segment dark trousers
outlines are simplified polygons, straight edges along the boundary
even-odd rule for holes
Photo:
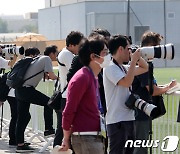
[[[49,98],[49,97],[38,91],[33,87],[23,87],[15,90],[15,94],[18,102],[18,115],[16,129],[16,139],[18,144],[23,143],[24,143],[24,133],[27,126],[31,118],[29,110],[31,102],[33,104],[44,106],[44,116],[45,126],[45,130],[49,130],[53,129],[53,110],[47,106],[47,105]]]
[[[108,150],[107,152],[108,148],[108,136],[106,134],[106,138],[102,137],[102,141],[104,146],[103,150],[104,148],[104,154],[108,154]]]
[[[149,139],[150,123],[151,122],[148,118],[148,120],[142,121],[135,121],[136,136],[135,139],[138,140],[142,140],[140,141],[144,140],[147,141]],[[134,150],[133,154],[148,154],[148,148],[144,147],[136,147]]]
[[[57,117],[57,127],[55,136],[54,141],[53,147],[55,147],[57,145],[61,145],[63,137],[62,121],[62,111],[64,110],[66,102],[66,98],[62,98],[61,101],[61,110],[60,111],[56,111]]]
[[[134,149],[133,147],[131,148],[129,147],[125,148],[125,144],[127,140],[135,140],[135,130],[134,121],[121,121],[123,122],[114,123],[116,124],[111,124],[107,125],[108,138],[109,146],[109,154],[133,154]]]
[[[17,102],[15,98],[16,97],[12,97],[8,96],[7,100],[10,106],[11,118],[9,126],[9,144],[14,145],[16,145],[16,138],[15,133],[17,118]]]

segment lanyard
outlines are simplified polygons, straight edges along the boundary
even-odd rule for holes
[[[95,86],[97,89],[97,82],[94,74],[91,68],[89,67],[87,67],[88,69],[91,73],[93,77]]]
[[[97,99],[98,109],[99,109],[102,114],[103,112],[103,107],[102,107],[100,95],[98,85],[98,81],[97,81],[93,72],[91,68],[89,67],[87,67],[93,76],[94,78],[94,82],[96,90],[96,95]]]
[[[115,59],[113,59],[113,62],[124,72],[125,72],[126,75],[127,73],[127,71],[123,65],[122,66],[122,67],[119,65]],[[130,88],[129,86],[129,91],[132,92],[131,86]]]
[[[123,65],[122,66],[122,67],[119,65],[115,59],[113,59],[113,61],[121,70],[127,74],[127,70],[125,69]]]

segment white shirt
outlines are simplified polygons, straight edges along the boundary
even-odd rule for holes
[[[11,88],[8,94],[8,96],[13,97],[15,97],[15,89]]]
[[[122,79],[126,74],[126,73],[121,70],[118,66],[111,61],[109,66],[104,69],[103,76],[103,81],[105,93],[106,103],[107,109],[106,118],[106,122],[107,124],[111,124],[116,123],[122,121],[128,121],[135,120],[134,114],[134,110],[132,110],[127,107],[126,108],[125,102],[128,98],[130,94],[129,89],[129,88],[117,85],[118,81]]]
[[[9,60],[3,59],[5,58],[0,57],[0,68],[5,68],[5,69],[9,68],[9,64],[8,66]]]
[[[65,92],[64,93],[63,91],[67,84],[67,74],[71,66],[72,61],[75,55],[70,51],[66,49],[68,48],[63,48],[61,52],[59,53],[58,57],[58,61],[66,66],[63,66],[59,65],[59,72],[60,82],[61,88],[61,92],[63,92],[62,96],[62,98],[66,98],[66,96],[67,88]]]

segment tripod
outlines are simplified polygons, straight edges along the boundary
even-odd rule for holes
[[[2,129],[3,125],[2,127],[3,123],[3,101],[2,103],[2,107],[1,105],[2,110],[1,115],[1,120],[0,124],[1,122],[0,126],[1,124],[0,129],[0,139],[2,136]],[[0,73],[4,73],[3,74],[5,73],[5,69],[1,69],[1,72]]]
[[[3,127],[2,129],[3,125],[2,127],[3,123],[3,102],[1,107],[2,107],[1,117],[1,121],[0,134],[0,139],[2,136],[2,131]]]
[[[153,73],[153,69],[154,67],[152,61],[148,61],[149,70],[148,75],[148,81],[149,89],[149,93],[151,97],[151,101],[152,101],[153,87],[154,82]],[[152,118],[150,118],[149,127],[149,139],[151,142],[152,138],[152,133],[153,135],[152,126]],[[150,147],[150,154],[152,154],[152,147]]]

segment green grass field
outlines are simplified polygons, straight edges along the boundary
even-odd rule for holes
[[[153,133],[154,138],[159,139],[162,141],[165,136],[170,135],[176,135],[180,137],[179,135],[180,127],[179,123],[176,122],[177,118],[177,113],[179,101],[179,97],[177,96],[164,96],[164,99],[167,113],[164,116],[153,121],[153,127],[154,135]],[[154,76],[158,84],[164,84],[169,83],[172,79],[176,79],[177,82],[180,82],[180,66],[178,69],[178,67],[176,68],[154,68]],[[162,152],[159,147],[158,149],[153,149],[153,153],[162,153]],[[178,147],[178,151],[173,152],[173,154],[175,153],[179,153],[180,149],[180,147],[179,145]],[[179,144],[180,146],[180,142]]]
[[[176,79],[179,83],[180,81],[180,67],[175,67],[177,68],[154,68],[154,76],[156,79],[158,84],[164,84],[169,83],[172,79]]]

